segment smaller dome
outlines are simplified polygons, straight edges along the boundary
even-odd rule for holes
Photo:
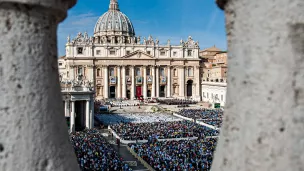
[[[109,10],[100,17],[95,25],[94,34],[99,36],[106,35],[113,35],[113,31],[115,36],[116,35],[135,36],[135,32],[132,24],[128,17],[123,13],[119,10],[117,1],[115,0],[111,0]]]

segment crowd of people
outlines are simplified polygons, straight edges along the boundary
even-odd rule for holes
[[[185,117],[191,118],[197,120],[199,120],[207,124],[215,126],[219,128],[221,127],[223,119],[223,110],[221,109],[183,109],[176,113],[178,114]]]
[[[126,140],[147,140],[151,138],[151,137],[159,139],[171,139],[176,138],[199,137],[216,136],[220,133],[218,131],[195,123],[190,121],[182,120],[183,121],[163,122],[141,123],[124,123],[113,125],[112,124],[111,128],[121,139]]]
[[[149,141],[148,143],[136,144],[129,144],[129,147],[134,151],[144,160],[152,167],[157,171],[169,171],[173,170],[178,171],[206,171],[210,170],[215,149],[216,148],[217,140],[216,138],[212,138],[208,139],[187,140],[173,141],[162,141],[164,142],[156,141]]]
[[[197,104],[197,101],[192,100],[176,99],[157,99],[157,101],[159,104],[174,105],[178,105],[180,106],[193,104]]]
[[[102,114],[94,115],[105,125],[110,125],[124,123],[131,123],[129,122],[136,123],[141,123],[154,122],[158,122],[165,121],[163,122],[174,121],[178,121],[183,119],[178,118],[168,114],[160,113],[145,112],[143,113],[133,113],[113,114]]]
[[[123,163],[123,161],[114,150],[106,140],[104,139],[99,131],[95,129],[85,130],[82,132],[77,132],[70,135],[70,140],[74,148],[78,161],[78,163],[82,171],[107,171],[105,170],[114,171],[129,171],[131,170],[128,165]]]

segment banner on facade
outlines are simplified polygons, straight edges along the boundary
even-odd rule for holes
[[[166,77],[161,77],[161,81],[160,84],[166,84],[166,80],[167,82]]]
[[[142,77],[141,76],[137,76],[136,79],[136,84],[142,84]]]
[[[147,84],[152,84],[153,82],[153,77],[152,76],[148,76],[147,79]]]
[[[110,79],[110,84],[116,84],[116,77],[111,76]]]
[[[127,77],[127,79],[126,80],[128,85],[131,85],[132,83],[131,77]]]

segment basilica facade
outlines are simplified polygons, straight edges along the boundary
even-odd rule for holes
[[[186,40],[181,40],[179,44],[174,45],[168,40],[166,44],[160,44],[158,39],[154,39],[152,36],[144,37],[136,36],[134,28],[131,21],[125,14],[120,11],[117,0],[110,0],[109,9],[98,20],[94,29],[94,35],[90,36],[86,33],[80,33],[74,38],[67,37],[66,50],[66,55],[60,58],[58,62],[59,66],[60,79],[67,87],[72,86],[76,81],[83,80],[95,89],[95,99],[123,98],[134,99],[139,97],[146,98],[175,98],[201,100],[201,83],[200,72],[199,43],[193,40],[190,35]]]

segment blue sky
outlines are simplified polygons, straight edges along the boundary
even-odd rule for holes
[[[227,50],[224,13],[216,5],[214,0],[118,0],[119,4],[120,10],[127,15],[133,24],[137,36],[146,37],[150,35],[154,38],[158,38],[161,44],[165,44],[169,38],[172,44],[179,44],[181,37],[185,40],[188,36],[192,36],[195,41],[199,40],[200,48],[202,49],[210,47],[214,45],[223,50]],[[65,55],[65,44],[69,34],[73,39],[78,33],[87,31],[90,36],[92,36],[95,24],[101,15],[108,10],[109,2],[111,0],[78,0],[78,4],[68,11],[68,17],[59,25],[58,34],[58,48],[59,56]]]

